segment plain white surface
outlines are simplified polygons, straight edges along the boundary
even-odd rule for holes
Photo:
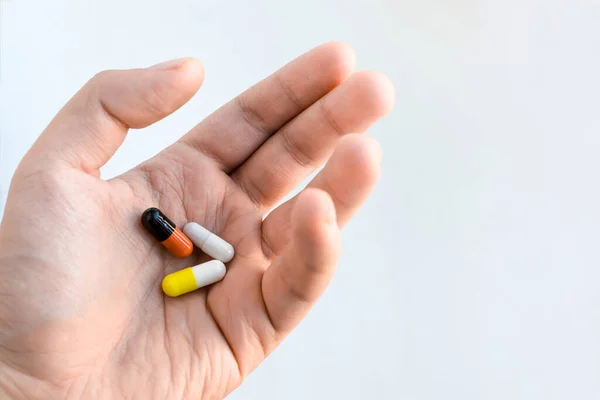
[[[413,400],[600,399],[600,255],[599,250],[600,190],[598,183],[600,136],[600,5],[599,1],[515,0],[318,0],[290,1],[143,0],[1,0],[0,130],[2,143],[0,183],[4,192],[18,161],[57,110],[89,78],[102,69],[146,66],[171,58],[194,55],[206,64],[206,82],[199,95],[176,115],[143,132],[133,132],[102,174],[107,178],[128,169],[167,146],[222,103],[295,56],[317,44],[333,39],[348,41],[357,51],[359,68],[377,69],[389,75],[396,86],[398,99],[394,113],[369,132],[381,142],[384,152],[382,181],[370,201],[346,229],[340,269],[330,289],[309,317],[230,399],[400,399]]]

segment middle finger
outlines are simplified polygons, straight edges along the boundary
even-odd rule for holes
[[[365,71],[356,73],[345,82],[310,107],[282,128],[233,173],[232,178],[264,212],[273,206],[307,176],[325,162],[342,136],[349,133],[362,133],[371,125],[390,111],[394,101],[394,90],[390,82],[384,75],[374,72]]]

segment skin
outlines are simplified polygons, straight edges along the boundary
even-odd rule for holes
[[[340,229],[365,201],[379,177],[380,149],[374,140],[359,134],[391,110],[394,92],[386,77],[374,72],[354,72],[354,53],[348,45],[329,42],[303,55],[222,107],[167,149],[117,178],[102,181],[99,171],[124,141],[128,128],[145,128],[174,112],[194,95],[203,81],[203,67],[196,59],[183,59],[145,69],[102,72],[89,81],[56,116],[23,159],[14,176],[0,230],[0,398],[21,399],[221,399],[234,390],[297,325],[326,288],[334,272],[340,248]],[[175,259],[142,228],[138,218],[147,207],[157,206],[179,226],[194,220],[232,243],[237,252],[222,282],[174,300],[163,295],[159,285],[164,275],[208,259],[197,250],[186,260]],[[310,173],[327,163],[305,190],[273,210],[274,206]]]

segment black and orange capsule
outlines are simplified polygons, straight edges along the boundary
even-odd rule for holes
[[[193,251],[193,245],[189,238],[168,218],[157,208],[149,208],[142,214],[141,221],[146,230],[151,234],[176,257],[183,258],[190,256]]]

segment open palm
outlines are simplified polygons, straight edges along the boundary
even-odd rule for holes
[[[371,138],[347,133],[361,133],[390,110],[394,93],[386,78],[373,72],[352,73],[354,59],[351,49],[340,43],[328,43],[305,54],[228,103],[163,152],[116,179],[101,181],[98,170],[117,150],[129,128],[143,128],[170,114],[190,99],[202,83],[203,69],[197,60],[185,59],[141,70],[103,72],[94,78],[62,109],[23,160],[14,177],[0,231],[0,393],[16,398],[177,398],[194,399],[223,398],[243,381],[300,321],[326,287],[337,263],[340,229],[367,197],[378,177],[379,148]],[[233,244],[236,252],[223,282],[176,299],[166,298],[159,289],[164,275],[208,259],[198,249],[188,260],[175,259],[144,231],[139,220],[142,210],[156,205],[179,226],[195,220]],[[302,180],[327,161],[325,167],[302,193],[273,210],[274,206]]]

